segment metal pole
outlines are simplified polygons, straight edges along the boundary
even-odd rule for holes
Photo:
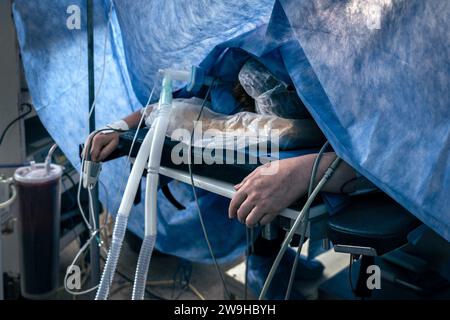
[[[88,80],[89,102],[89,112],[94,102],[95,96],[94,62],[94,13],[93,15],[94,9],[93,0],[87,0],[87,42],[88,64]],[[94,239],[91,244],[90,247],[91,287],[98,285],[100,278],[100,264],[99,247],[98,242]],[[93,213],[91,208],[89,208],[91,214],[89,215],[90,223],[92,226],[95,218],[95,225],[99,226],[99,211],[98,188],[97,184],[93,190],[92,189]],[[95,129],[95,108],[89,118],[89,133],[93,132]],[[92,297],[95,297],[95,291],[92,291]]]

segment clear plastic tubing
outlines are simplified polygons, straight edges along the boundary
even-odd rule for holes
[[[166,75],[163,80],[162,90],[159,104],[158,113],[152,126],[155,130],[155,134],[152,137],[152,146],[150,151],[147,172],[146,186],[145,207],[145,233],[143,243],[140,252],[134,282],[132,300],[140,300],[144,299],[146,281],[152,253],[156,239],[157,229],[157,193],[160,163],[166,133],[170,118],[170,114],[172,105],[172,92],[171,77]]]
[[[106,300],[108,297],[110,286],[112,282],[117,265],[118,260],[128,221],[128,217],[143,173],[151,147],[152,137],[155,129],[151,128],[146,135],[140,148],[131,172],[127,183],[121,203],[119,208],[113,233],[111,245],[98,289],[95,298],[97,300]]]

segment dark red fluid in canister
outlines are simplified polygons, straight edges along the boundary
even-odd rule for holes
[[[38,164],[33,167],[20,168],[16,171],[15,178],[19,202],[19,223],[21,251],[20,255],[21,283],[22,295],[26,298],[47,298],[58,288],[59,266],[60,211],[61,201],[61,175],[62,171],[60,167],[52,165],[50,172],[46,172],[43,165]]]

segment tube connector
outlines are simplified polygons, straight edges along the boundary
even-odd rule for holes
[[[167,78],[171,80],[185,81],[186,82],[190,81],[191,77],[191,73],[192,72],[183,70],[167,69],[160,69],[158,72],[165,78]]]
[[[158,71],[164,78],[171,80],[175,80],[187,82],[187,86],[186,87],[187,91],[191,92],[195,92],[199,90],[204,86],[212,86],[215,80],[213,77],[206,75],[206,71],[202,68],[197,66],[192,66],[190,71],[179,70],[169,69],[162,69]]]
[[[170,107],[172,103],[172,80],[170,76],[165,75],[162,83],[162,87],[159,104],[159,113],[164,113],[164,110],[170,108]]]

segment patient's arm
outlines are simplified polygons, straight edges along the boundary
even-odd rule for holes
[[[267,170],[267,165],[261,166],[244,179],[241,183],[235,186],[236,192],[230,204],[229,211],[229,218],[237,217],[241,223],[245,223],[250,226],[257,224],[258,222],[263,225],[268,223],[274,219],[277,214],[301,197],[306,194],[314,161],[317,155],[312,154],[288,159],[281,160],[277,162],[278,168],[275,173]],[[347,164],[342,162],[331,178],[324,187],[323,191],[339,193],[344,183],[356,177],[354,170]],[[320,162],[317,174],[316,183],[320,180],[323,175],[336,156],[334,153],[325,153]]]
[[[119,141],[120,132],[114,132],[106,134],[98,134],[93,138],[90,151],[92,160],[98,162],[103,160],[117,148]],[[126,122],[130,129],[132,128],[136,128],[139,124],[140,119],[142,115],[140,111],[137,111],[132,113],[123,119]],[[89,136],[87,140],[88,142],[90,137]]]

